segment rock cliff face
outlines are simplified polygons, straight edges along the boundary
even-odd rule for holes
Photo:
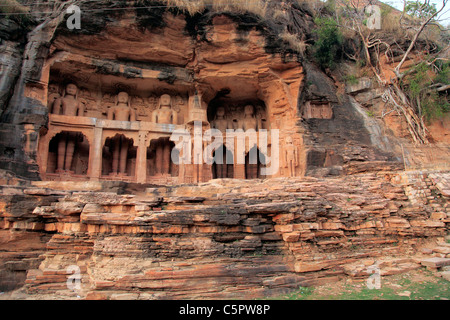
[[[246,102],[263,103],[267,112],[267,129],[281,129],[281,139],[290,135],[298,147],[301,160],[296,170],[296,175],[315,174],[341,174],[343,165],[364,161],[397,161],[402,157],[397,150],[379,150],[379,146],[371,142],[369,133],[362,118],[346,98],[339,99],[334,81],[310,63],[301,59],[286,43],[276,37],[276,30],[284,27],[248,14],[208,12],[191,17],[178,11],[154,10],[129,10],[105,16],[88,7],[82,17],[83,29],[68,30],[61,18],[49,19],[30,33],[22,55],[13,44],[3,43],[3,63],[6,72],[2,74],[2,130],[0,167],[27,178],[43,179],[42,164],[39,159],[43,152],[38,149],[38,140],[49,128],[48,115],[51,110],[50,94],[54,83],[61,85],[70,81],[75,82],[84,95],[87,112],[94,110],[99,103],[97,95],[105,95],[123,88],[142,100],[151,92],[175,92],[180,96],[192,94],[193,90],[201,90],[204,103],[209,104],[208,115],[213,116],[218,104],[231,106]],[[296,10],[297,32],[303,32],[305,37],[311,37],[312,18],[307,13]],[[316,171],[325,167],[333,169]]]
[[[0,25],[0,112],[0,291],[17,290],[18,297],[40,298],[51,297],[103,299],[254,298],[282,293],[303,286],[315,285],[349,276],[363,277],[370,266],[380,267],[383,276],[419,267],[414,259],[384,262],[388,256],[414,255],[426,239],[436,239],[448,234],[450,219],[448,157],[444,122],[434,130],[442,133],[437,145],[414,149],[402,136],[400,119],[390,118],[383,123],[367,115],[366,105],[381,111],[381,97],[368,79],[361,79],[357,85],[345,87],[277,37],[278,31],[292,27],[306,39],[313,38],[313,20],[308,11],[295,7],[286,21],[266,21],[250,13],[208,11],[194,15],[172,8],[118,10],[107,15],[95,11],[97,4],[86,4],[81,30],[68,30],[62,17],[36,17],[41,24],[23,38],[24,28],[13,23]],[[164,174],[158,164],[164,151],[158,151],[173,130],[198,120],[207,126],[215,122],[220,108],[226,109],[230,128],[240,128],[246,105],[253,106],[252,119],[258,122],[258,129],[280,130],[280,169],[267,179],[252,175],[248,161],[217,177],[218,168],[204,167],[195,175],[187,168],[169,166]],[[55,113],[55,102],[65,97],[68,83],[78,85],[74,99],[84,106],[77,117]],[[123,91],[130,97],[124,104],[134,112],[125,122],[111,116]],[[156,123],[163,95],[169,96],[172,119],[166,123]],[[115,143],[126,145],[124,173],[111,172],[120,162]],[[76,142],[72,165],[60,170],[71,139]],[[410,166],[430,166],[432,171],[401,171]],[[68,287],[68,280],[81,279],[81,288]],[[297,151],[288,157],[287,142]],[[111,6],[121,7],[119,0]]]

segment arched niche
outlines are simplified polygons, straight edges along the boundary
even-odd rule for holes
[[[124,134],[116,134],[115,136],[106,138],[103,148],[102,157],[102,176],[123,177],[135,177],[136,164],[137,148],[134,145],[134,140],[125,136]]]
[[[265,167],[266,161],[266,156],[258,149],[256,145],[249,150],[245,157],[245,178],[248,179],[263,179],[267,177],[261,175],[261,168]]]
[[[174,142],[170,141],[169,138],[162,137],[162,138],[151,140],[149,148],[147,150],[147,176],[153,177],[154,176],[170,176],[174,177],[178,176],[179,166],[172,161],[172,152],[175,152],[174,156],[176,157],[179,152],[174,148],[175,146]]]
[[[228,149],[225,145],[222,145],[213,152],[214,161],[212,165],[212,179],[234,178],[234,155],[232,151]]]
[[[270,129],[270,124],[266,106],[262,100],[256,98],[252,99],[237,100],[219,95],[208,104],[207,116],[208,114],[208,121],[211,125],[212,128],[224,128],[226,119],[228,123],[228,129],[242,129],[246,130],[245,121],[246,123],[246,118],[253,118],[258,120],[254,123],[258,124],[253,128],[256,130],[266,129],[266,130]],[[253,109],[253,113],[247,111]],[[251,106],[254,108],[249,108],[247,107]]]
[[[50,140],[47,161],[47,173],[54,174],[64,173],[69,173],[77,175],[87,175],[89,163],[89,157],[90,145],[86,136],[80,132],[63,131],[53,136],[54,137]]]

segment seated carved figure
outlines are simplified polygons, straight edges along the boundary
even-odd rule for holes
[[[176,125],[178,121],[178,113],[174,110],[172,108],[172,99],[170,95],[165,94],[160,97],[159,105],[157,109],[153,112],[152,119],[153,122],[163,124],[174,124]]]
[[[130,103],[130,99],[128,93],[124,92],[120,92],[117,96],[115,102],[115,106],[108,110],[108,120],[127,121],[136,121],[136,114],[135,110],[131,108]]]
[[[68,116],[84,116],[84,106],[77,97],[78,89],[76,85],[71,83],[66,86],[65,91],[62,97],[56,99],[53,105],[53,114],[60,114]],[[73,132],[67,132],[62,134],[58,143],[57,160],[57,172],[70,171],[72,165],[73,155],[75,150],[75,146],[78,139],[78,134]]]
[[[79,100],[77,96],[78,91],[78,87],[74,84],[71,83],[66,86],[63,96],[55,100],[53,108],[53,114],[60,114],[68,116],[84,116],[84,106]]]
[[[252,129],[256,131],[260,129],[261,129],[261,124],[260,124],[258,119],[255,114],[255,110],[253,106],[254,105],[246,105],[244,111],[244,117],[241,121],[241,126],[239,127],[245,131]]]

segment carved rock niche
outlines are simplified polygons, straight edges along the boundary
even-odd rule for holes
[[[236,161],[238,157],[237,152],[232,145],[227,145],[226,138],[226,130],[244,130],[242,131],[253,130],[257,131],[271,129],[265,104],[263,101],[257,99],[241,100],[235,100],[228,98],[216,98],[211,101],[208,107],[208,120],[212,128],[217,129],[224,135],[225,144],[215,151],[214,156],[216,160],[212,167],[212,178],[228,178],[251,179],[262,178],[260,174],[261,168],[265,162],[265,155],[260,152],[258,144],[250,144],[250,140],[246,140],[245,147],[245,164],[240,164]]]
[[[330,102],[326,101],[307,101],[304,106],[303,111],[303,118],[308,119],[332,119],[333,117],[333,111]]]
[[[189,116],[189,96],[186,88],[179,92],[158,85],[159,81],[155,80],[141,83],[132,82],[116,77],[114,81],[107,77],[102,78],[98,75],[88,76],[71,76],[63,73],[59,70],[54,70],[50,75],[47,87],[47,102],[49,117],[49,129],[42,132],[40,138],[38,161],[42,179],[47,180],[117,180],[131,182],[153,182],[155,177],[177,178],[178,167],[171,165],[167,168],[166,163],[175,144],[168,140],[174,130],[182,128]]]

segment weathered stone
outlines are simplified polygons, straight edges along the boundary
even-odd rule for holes
[[[445,272],[441,272],[440,274],[445,280],[450,281],[450,271],[443,271]]]
[[[445,266],[449,266],[450,264],[450,259],[448,258],[431,258],[423,260],[422,259],[421,264],[424,266],[429,267],[435,269],[437,269]]]
[[[260,298],[289,289],[335,281],[344,275],[366,277],[369,266],[379,265],[382,275],[398,274],[418,267],[413,260],[378,261],[379,257],[410,255],[422,238],[441,237],[448,233],[450,208],[447,202],[450,176],[445,170],[417,171],[404,169],[448,160],[445,120],[440,128],[427,131],[440,143],[415,149],[403,140],[407,128],[396,114],[380,108],[382,90],[373,88],[370,78],[344,88],[333,71],[324,71],[288,46],[277,31],[284,29],[314,41],[312,14],[287,1],[283,12],[290,18],[273,24],[270,18],[275,9],[268,5],[268,15],[234,12],[231,7],[225,13],[214,7],[193,16],[182,10],[164,8],[127,10],[127,14],[94,13],[95,4],[86,4],[82,30],[67,31],[59,18],[49,19],[38,9],[33,16],[43,24],[28,34],[8,17],[0,21],[0,128],[0,168],[14,172],[0,176],[0,180],[0,222],[0,291],[23,287],[30,297],[74,295],[67,288],[68,266],[79,266],[82,277],[82,299],[111,299]],[[263,161],[252,165],[250,149],[241,150],[227,142],[222,150],[215,150],[215,157],[231,158],[232,164],[172,164],[176,142],[168,139],[173,133],[182,131],[186,138],[206,133],[211,127],[224,133],[230,129],[254,129],[260,136],[263,129],[279,129],[280,139],[270,137],[270,151],[256,139],[259,160],[278,150],[280,163],[271,177],[262,175]],[[192,160],[203,159],[206,143],[192,153]],[[428,253],[448,255],[447,246],[441,244]],[[390,139],[391,131],[402,138],[401,147]],[[427,265],[437,268],[448,263],[434,262]],[[236,163],[242,154],[245,163]],[[192,125],[200,121],[201,129]],[[376,117],[366,114],[369,109]]]

